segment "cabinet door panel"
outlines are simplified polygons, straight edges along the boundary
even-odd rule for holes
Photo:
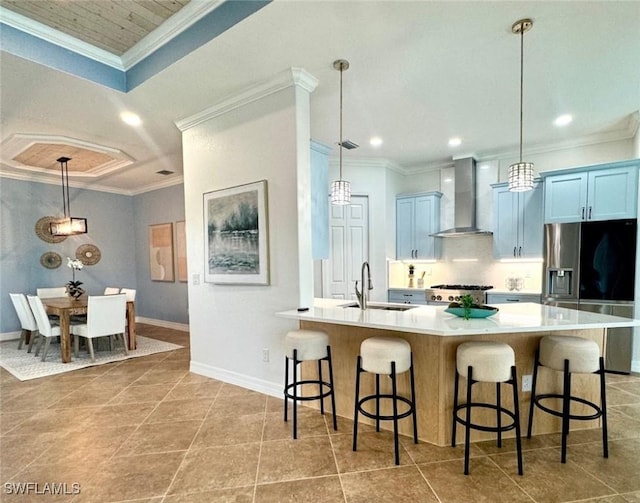
[[[422,197],[417,197],[415,201],[415,234],[414,238],[416,253],[416,258],[435,258],[435,238],[429,235],[434,232],[434,223],[436,216],[436,199],[432,196],[426,196]]]
[[[613,219],[636,218],[636,207],[637,170],[632,168],[618,168],[593,171],[589,173],[587,220],[608,220]]]
[[[520,209],[519,213],[520,217],[520,224],[518,230],[519,237],[518,242],[518,254],[520,258],[538,258],[543,256],[543,236],[544,232],[543,217],[543,200],[542,187],[538,186],[533,190],[519,194]]]
[[[514,250],[517,251],[518,239],[517,231],[518,225],[518,194],[509,191],[507,187],[494,188],[494,223],[493,232],[494,256],[497,258],[513,258],[516,256]]]
[[[570,173],[572,174],[556,175],[547,177],[545,181],[545,215],[544,219],[545,223],[577,222],[581,221],[586,213],[587,187],[587,173]]]
[[[415,198],[401,198],[396,200],[396,259],[409,259],[413,258],[414,242],[414,230],[415,226],[414,217]]]

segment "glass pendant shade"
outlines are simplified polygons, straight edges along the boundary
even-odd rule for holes
[[[519,162],[511,165],[508,172],[508,190],[514,192],[522,192],[532,190],[534,185],[534,164],[526,162]]]
[[[337,180],[331,183],[331,204],[338,205],[343,205],[350,204],[351,198],[351,189],[350,182],[343,180]]]
[[[68,217],[70,218],[63,218],[50,224],[50,233],[55,236],[66,236],[87,233],[87,218]]]

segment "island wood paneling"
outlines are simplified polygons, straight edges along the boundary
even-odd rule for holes
[[[336,411],[338,415],[352,419],[354,410],[356,360],[361,342],[371,336],[400,337],[410,343],[413,350],[418,422],[418,433],[420,440],[443,446],[450,444],[451,434],[456,347],[463,342],[488,340],[504,342],[512,346],[516,355],[522,434],[526,436],[526,430],[531,392],[521,392],[522,375],[532,374],[535,351],[541,338],[549,332],[474,335],[455,337],[444,337],[305,321],[300,321],[300,327],[306,329],[321,330],[328,333],[332,350],[336,396]],[[599,404],[598,375],[572,375],[572,393]],[[561,373],[541,368],[538,378],[539,392],[552,393],[560,392],[562,385]],[[534,434],[560,432],[560,420],[537,409],[534,421]],[[495,402],[495,384],[477,383],[473,390],[473,401]],[[575,335],[593,340],[603,347],[604,329],[558,331],[553,334]],[[361,383],[361,396],[372,393],[374,386],[373,374],[364,374]],[[513,406],[511,386],[502,384],[502,403],[511,410]],[[409,373],[399,375],[399,393],[409,396]],[[317,376],[317,365],[313,362],[304,362],[302,374],[306,378]],[[472,419],[495,425],[495,415],[481,410]],[[570,424],[572,429],[594,428],[600,426],[598,421],[575,421]],[[411,418],[406,418],[399,422],[401,434],[412,436]],[[472,441],[492,439],[496,435],[473,430],[471,437]],[[390,392],[390,379],[381,378],[382,389]],[[460,395],[463,403],[466,391],[465,380],[461,378]],[[572,404],[572,413],[582,413],[586,411],[584,407]],[[463,430],[458,426],[457,444],[463,442]],[[381,422],[381,428],[392,429],[392,421]],[[503,437],[514,437],[514,431],[506,433]],[[388,415],[390,408],[388,404],[382,411]],[[363,423],[373,423],[369,418],[362,418]],[[309,406],[318,408],[317,402],[309,402]],[[330,404],[327,399],[325,406],[330,411]],[[309,394],[318,392],[310,389]],[[509,419],[504,416],[503,423]]]

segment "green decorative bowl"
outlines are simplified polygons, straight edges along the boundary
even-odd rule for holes
[[[494,315],[498,312],[498,308],[485,309],[473,308],[469,308],[469,318],[485,318]],[[443,311],[452,314],[458,317],[465,317],[465,309],[461,307],[457,308],[447,308]]]

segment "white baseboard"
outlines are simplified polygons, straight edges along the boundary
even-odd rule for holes
[[[266,381],[242,374],[197,362],[191,361],[190,366],[190,371],[198,374],[232,384],[278,398],[282,398],[283,394],[283,389],[282,384],[278,384]]]
[[[16,331],[14,332],[0,333],[0,342],[11,340],[19,340],[21,335],[21,331]]]
[[[146,324],[187,332],[189,332],[189,325],[180,323],[173,322],[162,320],[158,320],[149,318],[141,317],[136,316],[136,323],[141,323]]]

